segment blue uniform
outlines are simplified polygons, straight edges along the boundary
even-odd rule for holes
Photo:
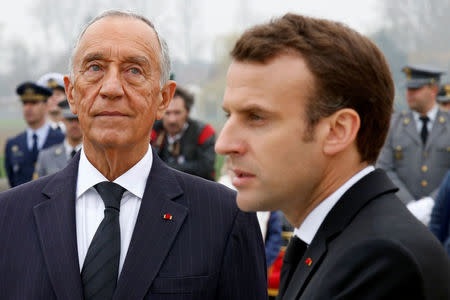
[[[26,132],[23,132],[12,138],[8,139],[5,149],[5,166],[10,186],[13,187],[29,181],[31,180],[34,172],[36,162],[33,159],[32,152],[28,149]],[[60,131],[50,128],[49,132],[42,149],[44,149],[56,144],[60,143],[64,140],[64,136]]]

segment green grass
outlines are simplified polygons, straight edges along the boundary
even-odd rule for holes
[[[26,126],[24,120],[22,119],[0,119],[0,128],[6,129],[11,128],[23,128]]]

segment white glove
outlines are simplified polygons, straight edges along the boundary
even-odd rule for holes
[[[414,216],[427,226],[428,226],[429,223],[431,218],[431,214],[434,204],[434,200],[430,197],[426,197],[415,201],[413,201],[407,204],[407,207]]]

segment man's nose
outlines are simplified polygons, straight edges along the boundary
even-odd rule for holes
[[[121,74],[118,67],[110,66],[106,72],[102,81],[102,85],[100,91],[100,95],[105,98],[112,99],[119,98],[124,95],[123,85],[122,81]]]
[[[239,154],[243,154],[245,151],[245,146],[243,140],[239,136],[240,132],[241,132],[239,128],[233,123],[231,119],[228,119],[221,131],[217,140],[215,144],[215,151],[219,154],[224,155]]]

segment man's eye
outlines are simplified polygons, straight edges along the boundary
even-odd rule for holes
[[[89,71],[90,70],[95,72],[100,71],[100,66],[96,65],[92,65],[89,67]]]
[[[262,119],[262,117],[258,116],[260,115],[254,114],[253,113],[249,115],[249,118],[254,121],[257,121]]]
[[[130,68],[129,72],[130,70],[130,74],[131,73],[135,75],[137,75],[141,74],[141,71],[137,68]]]

